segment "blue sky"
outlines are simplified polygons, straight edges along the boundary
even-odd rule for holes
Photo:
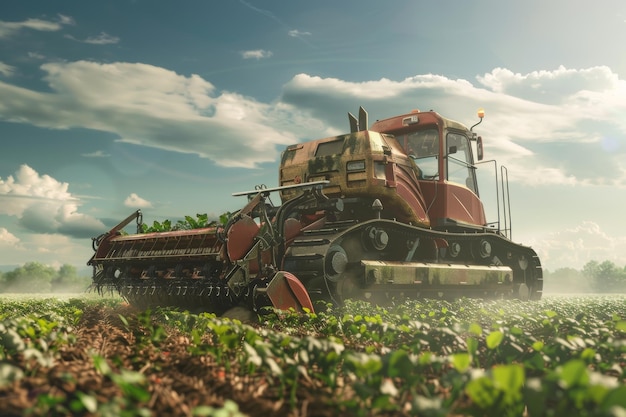
[[[288,144],[347,132],[347,113],[364,106],[375,120],[416,109],[433,110],[469,126],[476,122],[476,109],[484,107],[487,115],[476,131],[484,137],[486,157],[508,167],[512,210],[513,240],[534,247],[548,270],[566,267],[581,268],[588,260],[610,260],[623,267],[626,263],[626,98],[626,3],[619,0],[590,3],[576,0],[508,2],[483,0],[429,2],[412,0],[284,1],[104,1],[3,1],[0,14],[0,266],[35,261],[56,265],[67,263],[82,267],[91,255],[91,239],[141,207],[148,222],[204,213],[214,216],[237,209],[246,202],[231,193],[252,189],[258,184],[276,186],[280,151]],[[495,220],[495,194],[492,180],[493,165],[479,168],[480,189],[490,220]]]

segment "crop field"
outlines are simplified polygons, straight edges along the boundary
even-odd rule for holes
[[[320,309],[318,313],[270,312],[254,324],[173,310],[136,311],[117,298],[65,297],[61,298],[2,298],[0,306],[0,416],[337,416],[626,416],[626,296],[548,297],[536,302],[461,299],[456,301],[423,300],[401,303],[383,308],[355,301],[339,309]]]

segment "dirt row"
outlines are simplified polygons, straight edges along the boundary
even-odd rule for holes
[[[285,401],[277,386],[260,374],[254,378],[238,376],[234,368],[228,373],[223,366],[219,366],[211,355],[194,355],[189,352],[190,340],[173,328],[157,346],[138,342],[137,333],[142,327],[136,322],[137,312],[129,307],[108,308],[100,306],[86,309],[75,330],[76,343],[59,346],[52,366],[45,367],[19,354],[11,362],[25,371],[24,377],[7,386],[0,387],[0,416],[48,415],[99,415],[125,411],[135,416],[142,412],[156,416],[192,416],[197,406],[208,406],[220,409],[228,399],[236,401],[240,413],[252,416],[335,416],[338,410],[327,407],[324,391],[310,389],[304,380],[297,388],[298,403],[294,408]],[[114,376],[123,374],[125,370],[143,375],[143,381],[126,385]],[[94,363],[94,356],[103,357],[111,372],[106,372]],[[85,407],[84,394],[97,400],[97,404]]]

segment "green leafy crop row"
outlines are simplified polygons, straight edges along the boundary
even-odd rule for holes
[[[626,405],[623,383],[626,377],[624,299],[600,298],[551,299],[536,303],[506,302],[482,302],[474,300],[409,302],[389,308],[374,307],[367,303],[351,302],[342,310],[307,315],[278,311],[266,317],[262,327],[254,328],[234,322],[212,319],[204,323],[194,320],[193,325],[171,313],[165,317],[183,331],[195,334],[194,353],[212,355],[228,370],[254,376],[265,375],[274,378],[279,395],[288,398],[294,408],[298,403],[298,386],[312,379],[325,388],[318,395],[331,406],[359,415],[369,414],[373,411],[442,416],[452,414],[487,415],[519,415],[525,408],[529,416],[560,415],[569,412],[579,415],[612,415]],[[210,340],[202,342],[206,329],[210,329]]]
[[[222,406],[200,400],[187,404],[182,391],[176,395],[187,415],[231,415],[268,413],[268,409],[257,409],[250,404],[275,404],[274,415],[318,415],[521,416],[626,416],[626,300],[625,296],[582,298],[546,298],[537,302],[462,300],[451,302],[436,300],[411,301],[384,308],[361,302],[348,302],[344,308],[305,314],[277,310],[262,316],[259,324],[251,325],[206,314],[197,314],[167,309],[139,312],[119,309],[115,304],[95,305],[95,301],[10,301],[0,305],[0,398],[12,387],[25,385],[29,377],[48,375],[69,347],[85,345],[81,334],[93,308],[108,312],[108,320],[116,323],[120,345],[113,355],[103,348],[88,350],[89,367],[105,386],[100,390],[115,389],[116,395],[109,399],[83,388],[63,397],[42,394],[29,410],[61,415],[73,412],[104,414],[113,411],[130,415],[159,415],[157,403],[165,388],[175,390],[178,379],[190,379],[189,385],[198,390],[214,385],[224,391]],[[75,327],[82,329],[78,336],[73,336]],[[257,403],[259,396],[267,402]]]
[[[196,218],[186,215],[183,220],[178,220],[176,223],[172,224],[171,220],[167,219],[161,222],[155,220],[151,226],[144,223],[140,226],[143,233],[158,232],[164,232],[176,230],[186,230],[225,225],[231,214],[229,211],[220,215],[218,220],[209,221],[208,215],[206,213],[202,214],[197,214]]]

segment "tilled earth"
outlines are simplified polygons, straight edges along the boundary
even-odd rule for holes
[[[239,377],[233,368],[228,371],[210,355],[194,355],[189,353],[190,339],[178,331],[169,329],[160,344],[138,343],[136,331],[142,326],[137,321],[137,312],[130,307],[111,307],[95,306],[86,308],[75,330],[76,343],[66,344],[59,347],[50,367],[38,365],[33,359],[18,356],[12,364],[26,370],[23,377],[9,385],[0,388],[0,416],[48,415],[120,415],[139,415],[142,409],[145,414],[155,416],[192,416],[199,406],[222,407],[227,399],[236,402],[241,414],[253,416],[329,416],[338,414],[337,408],[326,406],[329,394],[302,381],[297,390],[297,406],[291,406],[273,383],[262,375],[254,377]],[[111,375],[120,375],[125,369],[143,375],[144,392],[132,393],[132,386],[115,380]],[[103,357],[112,371],[108,374],[94,364],[94,356]],[[85,395],[98,400],[91,408],[76,404],[83,403]],[[208,408],[204,407],[204,415],[208,415]]]

